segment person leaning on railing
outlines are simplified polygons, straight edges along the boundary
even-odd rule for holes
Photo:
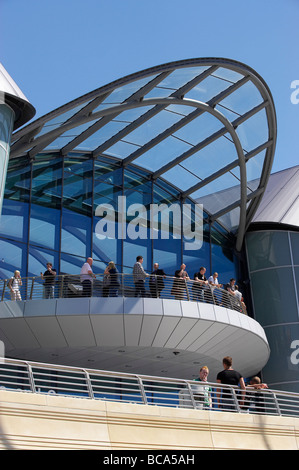
[[[171,293],[175,298],[177,300],[183,300],[184,298],[184,294],[186,290],[186,283],[185,281],[190,279],[188,274],[186,270],[186,265],[182,264],[179,269],[175,271],[175,277],[172,288]]]
[[[93,259],[89,257],[83,265],[81,269],[80,278],[83,290],[83,296],[91,297],[92,291],[93,279],[96,277],[92,270]]]
[[[202,366],[199,372],[199,377],[193,380],[200,383],[194,387],[192,385],[193,395],[194,399],[196,403],[196,407],[206,409],[212,408],[212,389],[209,385],[205,385],[205,382],[207,382],[209,371],[208,366]]]
[[[257,376],[251,378],[249,385],[246,386],[246,398],[244,404],[244,409],[246,409],[260,413],[265,413],[265,394],[263,394],[261,390],[268,389],[268,385],[261,382],[261,379]]]
[[[164,283],[163,278],[166,278],[166,275],[163,269],[159,268],[159,264],[158,263],[154,263],[153,270],[150,277],[149,282],[151,297],[155,298],[159,298],[161,292],[164,288],[165,287]]]

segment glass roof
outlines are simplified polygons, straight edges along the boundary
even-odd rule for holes
[[[270,174],[276,142],[276,116],[271,94],[265,82],[254,70],[238,62],[226,59],[193,59],[160,65],[117,80],[69,103],[36,120],[13,134],[10,158],[19,158],[25,155],[32,159],[41,152],[59,150],[61,155],[66,155],[70,152],[87,152],[94,157],[105,156],[124,166],[131,164],[149,171],[153,179],[162,178],[174,186],[180,197],[188,197],[204,205],[204,210],[210,214],[211,220],[217,220],[228,229],[237,233],[237,249],[240,249],[245,231],[257,208]]]

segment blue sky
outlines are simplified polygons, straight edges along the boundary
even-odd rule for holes
[[[36,109],[36,118],[69,101],[125,75],[166,62],[197,57],[224,57],[240,61],[251,67],[265,79],[272,93],[276,108],[278,127],[278,137],[273,172],[299,164],[299,104],[291,103],[292,83],[297,79],[299,88],[299,0],[204,0],[4,0],[0,0],[0,60],[26,96]]]

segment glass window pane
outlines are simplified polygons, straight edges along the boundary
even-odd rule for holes
[[[281,323],[298,321],[298,311],[295,290],[293,272],[291,268],[274,268],[263,271],[258,271],[251,274],[251,279],[256,318],[263,326],[266,325]]]
[[[246,238],[250,271],[272,267],[291,265],[291,259],[287,232],[268,232],[251,232],[247,233]]]
[[[45,159],[36,161],[33,164],[32,186],[31,199],[34,203],[44,206],[56,208],[60,208],[61,202],[62,174],[62,162],[60,158],[58,159],[51,156]]]
[[[63,206],[75,212],[90,216],[92,215],[92,182],[93,162],[90,160],[85,160],[68,156],[65,160],[64,165],[64,175],[63,198]]]
[[[46,269],[46,264],[50,261],[54,267],[59,275],[59,268],[58,270],[59,262],[59,257],[58,253],[50,250],[39,249],[32,246],[29,247],[28,268],[28,277],[35,276],[39,277],[41,272],[44,273]]]
[[[238,273],[236,267],[236,261],[233,254],[234,246],[234,241],[225,236],[213,227],[211,229],[211,256],[212,258],[211,275],[215,272],[219,273],[218,279],[220,284],[224,284],[228,283],[231,278],[235,278],[238,282]]]
[[[299,324],[294,324],[290,325],[280,325],[265,329],[271,352],[269,359],[266,365],[263,369],[263,380],[268,384],[269,388],[288,390],[299,393],[299,371],[298,364],[294,364],[291,359],[292,353],[299,357],[296,353],[296,349],[290,347],[295,339],[297,341],[299,337]],[[280,384],[282,381],[282,370],[283,372],[283,381],[296,382],[291,389],[292,384]]]
[[[220,112],[223,112],[223,107],[229,109],[233,111],[239,115],[243,115],[250,110],[255,107],[263,101],[260,93],[254,84],[250,81],[249,81],[221,101],[218,105]]]
[[[290,235],[293,258],[293,261],[294,265],[299,265],[299,233],[293,233],[291,231]]]
[[[63,208],[62,215],[61,246],[61,251],[67,253],[71,253],[77,256],[81,256],[84,258],[90,256],[91,250],[91,218],[74,212]]]
[[[17,165],[16,162],[11,160],[9,163],[7,174],[5,192],[5,198],[12,199],[18,201],[25,201],[29,202],[30,198],[31,172],[31,165],[28,165],[28,161],[27,159],[21,163],[23,164]]]
[[[263,109],[245,121],[237,127],[236,131],[240,140],[243,149],[247,152],[251,151],[268,141],[269,133],[266,113],[264,109]]]
[[[30,243],[35,245],[44,246],[44,247],[58,251],[60,243],[60,210],[55,209],[48,207],[32,204],[30,214]]]
[[[13,241],[11,241],[0,239],[0,275],[2,279],[6,279],[10,278],[13,274],[15,270],[19,270],[21,274],[21,277],[27,277],[27,245]],[[10,298],[9,294],[7,298]]]
[[[4,199],[1,218],[1,236],[6,237],[22,242],[26,243],[28,239],[28,221],[29,205],[26,203],[12,200],[8,199]]]

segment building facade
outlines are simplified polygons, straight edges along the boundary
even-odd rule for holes
[[[243,249],[244,237],[265,192],[273,160],[276,140],[276,119],[272,96],[265,82],[254,70],[236,61],[215,58],[186,60],[157,66],[117,80],[64,105],[15,132],[12,136],[1,220],[0,238],[1,256],[0,270],[2,279],[8,279],[17,268],[25,278],[38,277],[50,261],[60,275],[77,275],[87,257],[92,257],[94,272],[102,275],[109,261],[113,260],[120,274],[130,274],[137,255],[143,255],[145,270],[150,274],[156,261],[171,278],[184,262],[191,280],[202,265],[208,276],[217,270],[222,285],[233,278],[237,280],[248,307],[247,316],[220,305],[186,304],[185,300],[155,299],[155,305],[147,299],[128,308],[126,299],[109,302],[103,311],[103,301],[76,299],[75,307],[71,299],[50,299],[42,304],[27,298],[12,307],[8,290],[3,285],[0,333],[8,345],[7,350],[12,357],[52,360],[73,364],[86,364],[94,355],[96,364],[101,366],[107,357],[109,367],[121,370],[129,361],[118,359],[117,352],[127,353],[131,367],[142,368],[145,364],[137,362],[143,353],[148,357],[147,370],[159,374],[193,375],[202,361],[208,362],[214,376],[226,351],[236,358],[236,367],[243,368],[246,374],[256,373],[268,362],[269,346],[263,330],[253,318],[246,259]],[[91,322],[88,327],[93,334],[80,342],[76,335],[88,316]],[[48,321],[53,334],[63,331],[61,343],[45,338],[45,326]],[[29,326],[27,340],[11,330],[13,316],[20,330]],[[114,337],[113,318],[120,321],[120,336]],[[172,368],[173,352],[186,359]],[[125,315],[132,312],[136,315],[132,324],[139,325],[133,336],[130,316]],[[106,339],[97,334],[99,328],[107,333]],[[162,365],[154,367],[163,356],[167,357]],[[69,315],[71,325],[62,325]],[[74,327],[74,314],[79,324]],[[149,329],[143,330],[148,320]],[[69,334],[74,342],[66,339]]]

